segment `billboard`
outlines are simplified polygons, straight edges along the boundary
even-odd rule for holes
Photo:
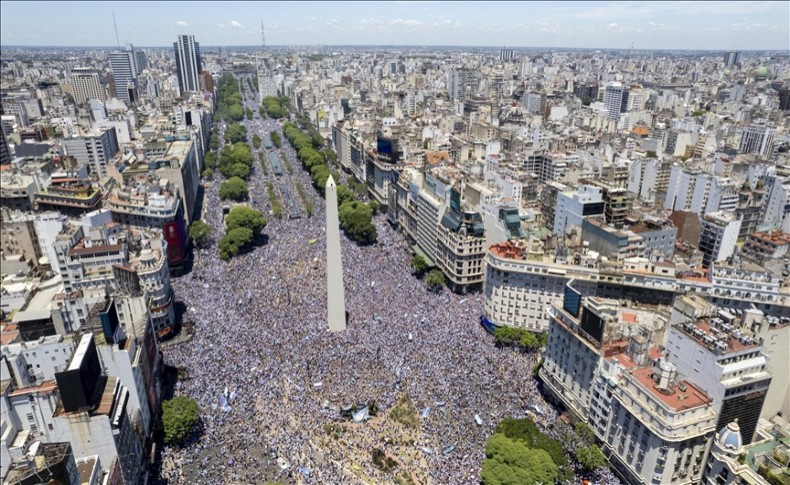
[[[390,138],[379,136],[377,138],[377,159],[392,163],[397,163],[399,160],[399,156],[397,148],[397,140]]]
[[[581,330],[590,337],[597,342],[598,346],[602,345],[605,323],[603,319],[591,310],[585,309],[582,315],[580,326]]]
[[[68,412],[81,411],[93,407],[96,394],[103,383],[100,379],[102,372],[92,332],[83,336],[66,371],[56,373],[56,379],[64,411]]]
[[[163,225],[164,238],[167,244],[167,256],[169,265],[175,265],[183,262],[185,255],[185,240],[186,242],[183,220],[179,219],[179,220],[167,223]]]
[[[425,186],[432,192],[441,200],[444,201],[446,197],[446,188],[445,184],[429,174],[425,174]]]

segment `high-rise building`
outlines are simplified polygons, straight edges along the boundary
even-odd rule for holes
[[[100,78],[98,71],[87,68],[76,68],[72,70],[72,80],[75,102],[80,103],[85,103],[93,99],[104,102],[106,99],[105,91]]]
[[[741,318],[700,301],[699,297],[685,296],[676,300],[671,319],[679,323],[671,326],[667,333],[665,352],[670,362],[676,366],[679,373],[691,379],[712,398],[718,414],[716,428],[720,429],[737,419],[745,445],[752,441],[772,379],[767,355],[762,351],[763,342],[757,339],[747,325],[747,314]],[[702,315],[696,318],[687,315],[693,304],[700,310],[693,310]]]
[[[181,92],[198,92],[200,89],[199,74],[202,70],[202,66],[199,43],[195,41],[194,35],[179,35],[177,41],[173,45],[174,49],[176,69],[178,78],[179,86]]]
[[[206,71],[201,71],[199,74],[199,87],[202,92],[206,92],[213,93],[214,91],[214,83],[213,78],[210,72]]]
[[[790,111],[790,87],[784,87],[779,89],[778,93],[780,102],[779,103],[779,109],[782,111]]]
[[[136,82],[137,76],[136,61],[132,44],[127,44],[125,51],[110,52],[110,60],[116,97],[120,100],[125,102],[132,103],[137,101],[137,89]]]
[[[607,112],[608,117],[614,120],[618,120],[620,116],[620,113],[625,112],[628,105],[628,88],[617,82],[611,82],[606,85],[604,95],[604,102]]]
[[[724,54],[724,62],[726,67],[731,67],[739,63],[740,59],[741,53],[740,51],[729,51]]]
[[[79,164],[89,166],[92,173],[95,173],[102,177],[107,175],[107,165],[119,150],[117,135],[115,128],[110,128],[98,134],[83,137],[64,139],[64,145],[69,156],[75,157]]]
[[[700,221],[701,227],[701,232],[699,245],[699,249],[703,254],[703,266],[709,268],[713,262],[717,262],[725,260],[734,254],[737,241],[740,230],[741,220],[729,212],[714,212],[705,215]]]
[[[0,165],[4,165],[10,163],[11,159],[11,156],[7,140],[6,138],[5,129],[1,123],[0,125]]]
[[[471,69],[453,69],[448,76],[448,93],[450,98],[454,100],[464,100],[467,96],[475,95],[479,89],[481,80],[478,72]]]
[[[509,61],[515,59],[515,51],[512,49],[502,49],[500,52],[499,60],[504,61]]]
[[[762,158],[770,158],[773,154],[775,129],[765,124],[755,123],[743,128],[740,139],[739,152],[745,154],[752,153],[756,153]]]

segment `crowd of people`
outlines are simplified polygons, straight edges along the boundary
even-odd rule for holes
[[[218,258],[216,245],[197,251],[193,271],[173,280],[176,296],[187,308],[184,319],[195,322],[195,336],[188,342],[165,349],[165,364],[185,369],[189,378],[179,382],[176,392],[196,399],[201,411],[201,432],[183,447],[167,447],[163,454],[162,478],[171,483],[262,483],[266,480],[324,484],[360,483],[368,479],[377,483],[394,483],[394,474],[404,472],[437,484],[478,484],[485,443],[499,421],[506,416],[524,417],[533,404],[539,404],[538,426],[549,433],[559,417],[543,399],[531,374],[537,356],[497,347],[479,323],[483,296],[430,291],[423,282],[411,275],[410,250],[405,240],[380,216],[376,217],[379,243],[361,248],[341,236],[341,243],[348,326],[345,332],[329,333],[326,321],[325,206],[286,140],[280,151],[294,168],[293,174],[283,173],[281,180],[302,186],[314,205],[313,217],[271,219],[264,184],[275,177],[255,167],[250,182],[251,197],[268,217],[267,241],[225,263]],[[341,416],[341,407],[374,401],[382,416],[404,395],[409,395],[419,420],[413,443],[391,443],[382,437],[404,426],[391,419],[352,424]],[[206,187],[203,218],[217,230],[217,241],[224,231],[216,181]],[[325,424],[342,422],[357,432],[345,445],[326,439]],[[395,472],[385,473],[375,467],[370,457],[374,447],[400,459]],[[256,111],[255,120],[247,121],[249,137],[260,126],[269,132],[282,130],[276,121],[259,118]],[[618,483],[608,474],[600,477],[601,483]]]

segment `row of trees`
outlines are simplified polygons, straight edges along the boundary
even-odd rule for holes
[[[266,221],[260,211],[250,208],[242,206],[237,206],[231,210],[225,219],[226,227],[226,235],[220,240],[219,247],[219,254],[220,258],[226,261],[235,256],[248,247],[259,237],[261,232],[266,225]]]
[[[276,148],[280,148],[282,143],[282,141],[280,135],[276,131],[272,131],[270,135],[270,138],[272,143]]]
[[[496,329],[494,333],[495,343],[500,346],[518,347],[528,351],[533,351],[545,345],[547,336],[544,332],[538,335],[525,329],[504,326]]]
[[[445,278],[443,274],[440,270],[436,269],[429,270],[429,266],[426,260],[420,255],[415,255],[411,261],[411,265],[413,273],[416,277],[421,278],[425,277],[425,282],[431,291],[437,291],[445,285]]]
[[[341,227],[349,238],[360,244],[372,244],[378,239],[376,229],[372,222],[372,217],[378,209],[378,205],[369,204],[355,199],[355,193],[344,184],[340,183],[340,174],[334,171],[333,176],[337,183],[337,194],[339,209],[339,216]],[[331,173],[326,153],[332,150],[317,150],[323,145],[323,140],[320,136],[316,137],[309,137],[301,129],[291,122],[286,122],[283,126],[285,136],[296,151],[300,160],[304,167],[310,174],[314,186],[321,194],[325,196],[325,184]]]
[[[245,201],[248,197],[248,187],[246,182],[241,178],[235,176],[221,183],[219,190],[220,198],[224,200],[229,199],[238,202]]]
[[[270,118],[278,119],[286,117],[289,113],[288,109],[289,101],[287,97],[267,97],[262,100],[263,105],[263,109]]]
[[[237,122],[242,120],[245,115],[242,98],[236,78],[231,73],[225,73],[220,80],[218,90],[218,105],[216,115],[227,122]]]

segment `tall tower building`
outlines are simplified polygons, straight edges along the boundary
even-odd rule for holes
[[[724,62],[726,67],[731,67],[739,63],[740,59],[741,53],[740,51],[729,51],[724,54]]]
[[[621,112],[624,112],[627,106],[628,94],[628,89],[618,82],[611,82],[606,85],[604,95],[604,104],[607,110],[609,119],[618,120]]]
[[[4,165],[11,162],[11,156],[9,148],[6,137],[5,130],[2,124],[0,124],[0,165]]]
[[[175,62],[180,91],[182,92],[198,92],[200,89],[199,78],[199,74],[202,70],[202,66],[199,43],[195,42],[194,35],[179,35],[177,41],[173,44],[175,56]]]
[[[126,50],[113,52],[110,53],[110,60],[116,97],[120,100],[129,103],[136,102],[137,98],[137,88],[136,84],[137,72],[135,55],[132,44],[126,44]]]
[[[327,226],[326,230],[327,242],[327,286],[328,324],[330,332],[337,332],[346,330],[346,318],[342,264],[340,248],[339,220],[337,200],[337,189],[331,174],[327,180],[325,192],[326,206],[326,216]]]
[[[97,71],[87,68],[76,68],[72,70],[72,82],[75,100],[78,103],[85,103],[92,99],[98,100],[103,102],[106,101],[105,91],[102,85],[99,73]]]
[[[752,153],[756,153],[763,158],[769,158],[773,155],[774,143],[775,129],[763,123],[754,123],[742,129],[740,141],[739,152],[745,154]]]

